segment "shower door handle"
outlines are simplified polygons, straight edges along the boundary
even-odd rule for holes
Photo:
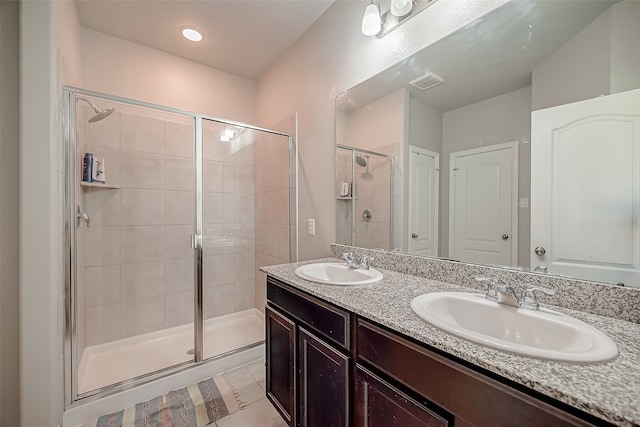
[[[79,227],[81,221],[85,221],[86,223],[87,228],[90,228],[90,217],[85,213],[81,212],[81,210],[79,206],[77,206],[76,217],[76,226]]]

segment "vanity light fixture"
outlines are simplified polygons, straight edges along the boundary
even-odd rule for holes
[[[402,17],[410,13],[413,7],[413,0],[391,0],[391,8],[390,10],[393,16]]]
[[[370,0],[370,3],[366,7],[362,22],[362,30],[363,34],[380,38],[384,36],[406,21],[437,1],[438,0],[382,0],[386,9],[381,9],[380,0]]]
[[[370,0],[370,2],[367,6],[364,13],[362,21],[362,32],[364,35],[371,36],[378,34],[381,30],[382,26],[382,22],[380,14],[380,10],[378,1]]]
[[[191,41],[197,42],[202,41],[204,37],[203,32],[199,30],[192,26],[183,26],[181,27],[180,28],[181,34],[187,39]]]

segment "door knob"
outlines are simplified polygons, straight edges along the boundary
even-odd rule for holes
[[[508,234],[504,234],[501,236],[502,240],[506,240],[505,241],[509,239],[509,235]]]
[[[537,246],[534,250],[535,254],[539,256],[543,256],[546,252],[545,248],[541,246]]]
[[[411,236],[413,239],[417,239],[419,236],[418,234],[414,233],[412,233]]]

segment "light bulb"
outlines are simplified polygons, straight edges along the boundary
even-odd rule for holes
[[[182,27],[181,30],[182,35],[186,38],[191,41],[197,42],[202,40],[204,38],[201,32],[191,27]]]
[[[411,10],[413,6],[412,0],[391,0],[391,13],[395,16],[401,17],[407,15]]]
[[[379,33],[381,29],[381,22],[380,13],[377,5],[370,3],[366,8],[364,14],[362,22],[362,32],[364,35],[371,36],[375,35]]]

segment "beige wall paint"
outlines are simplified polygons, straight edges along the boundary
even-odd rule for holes
[[[255,119],[261,126],[276,122],[295,112],[299,112],[299,224],[306,224],[308,218],[316,218],[316,236],[309,236],[304,231],[300,233],[300,260],[328,256],[329,244],[335,240],[334,172],[335,142],[335,98],[337,94],[363,81],[506,2],[501,0],[440,0],[429,8],[383,38],[367,37],[361,34],[361,19],[365,5],[360,2],[335,2],[317,22],[258,79]]]
[[[255,81],[224,72],[153,49],[82,27],[81,31],[82,43],[83,88],[105,93],[213,116],[248,123],[253,123],[253,108],[255,92]]]
[[[18,1],[1,1],[0,6],[0,163],[0,248],[0,426],[19,426],[19,332],[18,323],[19,319],[18,300],[19,296],[18,275],[18,229],[19,225],[18,192],[19,131],[18,124],[18,110],[19,96],[17,83],[19,70],[18,63]]]

